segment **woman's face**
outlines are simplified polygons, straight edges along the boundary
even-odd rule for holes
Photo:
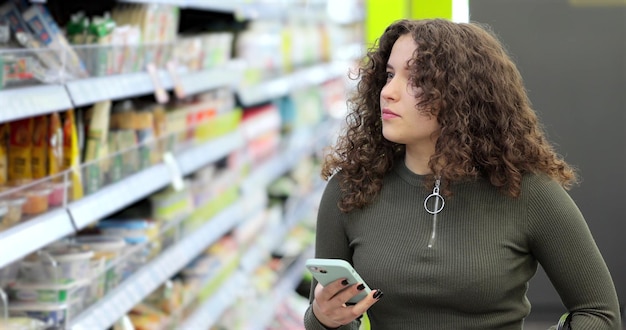
[[[399,37],[393,47],[387,65],[387,81],[380,94],[382,125],[382,134],[388,140],[400,144],[404,144],[408,148],[420,150],[432,153],[434,148],[440,127],[435,116],[426,111],[422,111],[415,107],[422,92],[421,88],[412,85],[408,69],[408,62],[412,57],[417,45],[408,33]]]

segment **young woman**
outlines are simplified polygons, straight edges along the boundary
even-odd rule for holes
[[[329,181],[319,208],[316,242],[316,257],[344,259],[352,264],[373,291],[356,305],[344,304],[363,287],[346,284],[340,279],[324,287],[313,282],[310,306],[305,315],[306,329],[359,329],[362,314],[366,312],[373,330],[456,329],[521,329],[531,307],[526,295],[529,281],[541,263],[571,315],[572,329],[620,329],[619,304],[612,278],[581,213],[566,191],[577,180],[574,171],[554,150],[546,138],[527,96],[520,73],[497,39],[489,30],[477,24],[462,24],[437,19],[433,20],[400,20],[389,26],[379,40],[377,48],[370,50],[358,73],[360,79],[355,96],[351,100],[346,128],[324,163],[322,176]]]

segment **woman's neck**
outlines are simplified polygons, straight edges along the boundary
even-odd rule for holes
[[[408,169],[412,172],[416,174],[421,175],[431,174],[432,172],[429,166],[430,157],[433,154],[429,153],[423,153],[409,152],[408,149],[405,155],[405,164]]]

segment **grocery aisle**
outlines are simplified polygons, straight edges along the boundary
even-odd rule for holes
[[[153,1],[137,0],[85,2],[50,0],[43,4],[22,0],[1,0],[0,5],[0,58],[4,66],[0,83],[0,188],[0,329],[14,323],[25,329],[282,329],[298,323],[307,300],[295,290],[302,282],[305,258],[311,257],[316,209],[324,184],[318,176],[322,152],[340,126],[348,90],[353,86],[346,74],[363,50],[362,2],[353,0],[345,14],[329,13],[326,1],[283,1],[273,6],[256,0],[231,4],[184,0]]]

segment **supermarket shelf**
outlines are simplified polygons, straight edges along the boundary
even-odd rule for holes
[[[133,3],[158,3],[174,5],[183,8],[202,10],[233,14],[235,17],[245,19],[258,19],[262,18],[269,19],[280,18],[285,17],[285,10],[288,6],[278,2],[272,5],[264,1],[257,0],[255,1],[241,1],[205,0],[118,0],[118,2]]]
[[[215,242],[239,222],[243,216],[240,211],[241,209],[238,203],[230,206],[183,240],[160,254],[152,261],[135,273],[102,299],[90,307],[76,318],[70,321],[69,329],[78,330],[106,329],[111,326],[131,309],[177,272],[190,262],[205,249]]]
[[[66,82],[65,85],[45,85],[14,88],[0,91],[0,108],[4,109],[0,115],[0,122],[4,122],[88,105],[105,100],[116,100],[150,94],[161,88],[168,90],[178,88],[186,95],[192,95],[222,86],[230,86],[234,88],[241,83],[244,64],[240,61],[234,60],[218,68],[194,72],[179,73],[174,77],[161,69],[154,78],[147,72],[140,72],[74,80]],[[296,89],[317,85],[327,80],[345,75],[347,70],[345,65],[338,62],[318,65],[272,80],[252,86],[238,88],[239,100],[246,106],[260,103],[284,96]]]
[[[334,51],[333,56],[335,60],[343,61],[347,61],[359,59],[364,55],[366,50],[364,45],[360,43],[353,43],[344,46]]]
[[[287,215],[282,223],[267,228],[262,232],[254,246],[244,253],[241,259],[240,266],[245,272],[251,273],[270,257],[271,252],[276,250],[279,244],[283,242],[293,227],[303,219],[319,200],[320,194],[323,186],[322,186],[313,191],[306,197],[298,199],[297,203]]]
[[[64,85],[43,85],[39,86],[17,87],[0,91],[0,118],[0,122],[6,122],[18,119],[23,118],[46,114],[56,111],[63,111],[72,108],[72,103]]]
[[[66,83],[67,89],[76,107],[88,105],[97,102],[105,100],[115,100],[149,94],[155,92],[155,87],[150,76],[147,72],[132,73],[108,76],[82,79],[70,81]]]
[[[286,95],[295,90],[320,84],[331,79],[341,77],[347,74],[348,70],[347,65],[337,62],[332,62],[313,66],[309,68],[299,70],[293,73],[282,76],[278,78],[254,85],[240,87],[237,93],[241,102],[245,106],[249,106],[269,101]]]
[[[171,178],[169,170],[166,164],[161,163],[134,174],[120,181],[107,186],[77,201],[68,204],[68,209],[77,229],[81,229],[96,221],[105,217],[139,200],[164,187],[171,182]]]
[[[294,291],[302,279],[305,271],[305,264],[307,259],[313,257],[314,253],[313,248],[311,247],[304,251],[287,269],[278,282],[274,286],[272,291],[274,296],[272,298],[270,303],[263,306],[263,310],[258,313],[259,318],[252,328],[252,330],[265,330],[270,325],[274,318],[275,312],[280,304],[283,302],[287,295]]]
[[[225,3],[220,0],[118,0],[118,2],[127,3],[151,4],[155,3],[173,5],[182,8],[200,9],[202,10],[222,12],[230,13],[234,13],[237,9],[239,5],[235,3]]]
[[[288,151],[285,151],[277,156],[265,162],[256,168],[252,174],[242,183],[242,191],[246,193],[268,186],[273,181],[277,179],[289,170],[295,163]]]
[[[238,149],[243,147],[245,143],[242,135],[240,131],[236,129],[236,131],[210,141],[200,146],[180,153],[176,155],[177,162],[183,175],[187,175],[197,171],[199,169],[208,164],[216,161]]]
[[[177,73],[175,77],[170,76],[161,78],[164,88],[168,89],[179,88],[182,93],[187,96],[196,94],[220,87],[228,86],[233,88],[240,83],[243,76],[244,62],[239,60],[232,60],[213,69],[208,69],[196,72],[187,72]]]
[[[57,240],[74,233],[74,229],[68,213],[65,209],[59,208],[43,214],[20,224],[0,233],[0,266],[1,268]]]
[[[261,187],[266,187],[272,182],[280,177],[296,164],[300,160],[314,151],[312,144],[319,135],[313,135],[312,130],[304,128],[298,131],[288,138],[285,149],[276,156],[257,166],[253,173],[250,174],[242,184],[242,191],[247,192],[253,191]],[[324,124],[319,125],[324,127]]]
[[[180,330],[186,330],[209,329],[218,322],[220,317],[224,312],[228,308],[234,303],[238,296],[238,293],[245,284],[247,280],[246,276],[238,270],[227,282],[223,284],[215,294],[209,298],[200,306],[185,320],[183,324],[176,328]]]
[[[123,180],[107,186],[90,195],[68,204],[66,208],[60,208],[47,212],[4,231],[0,231],[0,261],[0,268],[59,239],[70,235],[96,221],[118,211],[131,204],[170,184],[173,178],[172,168],[165,164],[158,164],[134,174]],[[175,155],[175,160],[182,170],[184,175],[191,173],[204,166],[218,160],[243,145],[239,131],[220,137]]]

